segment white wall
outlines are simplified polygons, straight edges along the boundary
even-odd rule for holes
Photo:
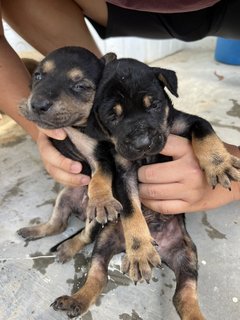
[[[109,52],[111,51],[116,53],[120,57],[130,57],[135,58],[148,63],[152,62],[161,58],[188,47],[194,48],[197,47],[204,47],[208,48],[213,46],[215,42],[214,38],[209,38],[191,43],[185,43],[181,41],[173,39],[169,40],[153,40],[129,37],[130,38],[113,38],[102,41],[90,24],[89,23],[89,27],[99,47],[103,53]],[[29,56],[34,49],[27,43],[17,34],[5,23],[4,24],[5,36],[10,44],[14,49],[14,50],[20,54],[24,54],[25,53]]]

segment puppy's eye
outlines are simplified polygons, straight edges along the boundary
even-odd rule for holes
[[[112,125],[116,125],[119,119],[119,117],[115,114],[117,113],[112,113],[108,115],[108,120]]]
[[[72,88],[74,92],[81,92],[84,88],[84,86],[80,83],[75,83]]]
[[[153,103],[151,105],[151,109],[156,109],[154,110],[160,109],[163,104],[163,101],[161,100],[156,100],[158,101],[153,101]]]
[[[38,81],[42,80],[43,76],[43,74],[39,72],[35,72],[33,75],[33,79],[37,81]]]

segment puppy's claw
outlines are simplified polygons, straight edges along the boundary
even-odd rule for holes
[[[214,190],[216,186],[218,184],[227,189],[230,190],[231,186],[231,181],[240,181],[240,160],[237,158],[229,154],[227,151],[223,150],[221,154],[214,154],[209,157],[209,159],[205,159],[203,165],[200,165],[205,173],[208,183]],[[213,160],[217,157],[218,161],[217,163]]]
[[[152,245],[158,247],[159,246],[157,242],[154,240],[152,241]]]
[[[154,241],[151,239],[146,240],[144,239],[139,240],[140,244],[138,248],[134,248],[134,246],[129,246],[131,247],[126,248],[127,253],[122,260],[122,264],[121,269],[124,273],[128,273],[130,277],[134,283],[143,280],[150,281],[152,273],[152,268],[157,266],[161,264],[161,260],[159,255],[152,243]]]
[[[122,205],[115,198],[108,196],[110,197],[102,197],[101,200],[95,199],[90,199],[88,204],[87,211],[87,215],[90,220],[96,219],[98,223],[102,224],[106,224],[109,221],[116,221],[118,220],[118,216],[122,209]]]
[[[64,296],[57,298],[50,306],[56,311],[60,310],[62,311],[66,311],[67,314],[69,318],[73,318],[78,316],[82,314],[82,308],[79,302],[73,298],[69,296]]]

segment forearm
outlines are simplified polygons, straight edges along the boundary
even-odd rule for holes
[[[0,93],[1,91],[0,100],[0,109],[12,118],[30,134],[35,141],[38,135],[38,130],[36,126],[32,123],[27,120],[19,114],[18,110],[18,106],[20,101],[25,98],[29,96],[29,90],[30,76],[20,59],[14,51],[9,45],[3,36],[0,35]]]

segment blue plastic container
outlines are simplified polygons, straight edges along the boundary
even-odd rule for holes
[[[220,62],[227,64],[236,65],[240,65],[240,40],[233,40],[221,38],[218,38],[217,41],[215,52],[215,59]]]

